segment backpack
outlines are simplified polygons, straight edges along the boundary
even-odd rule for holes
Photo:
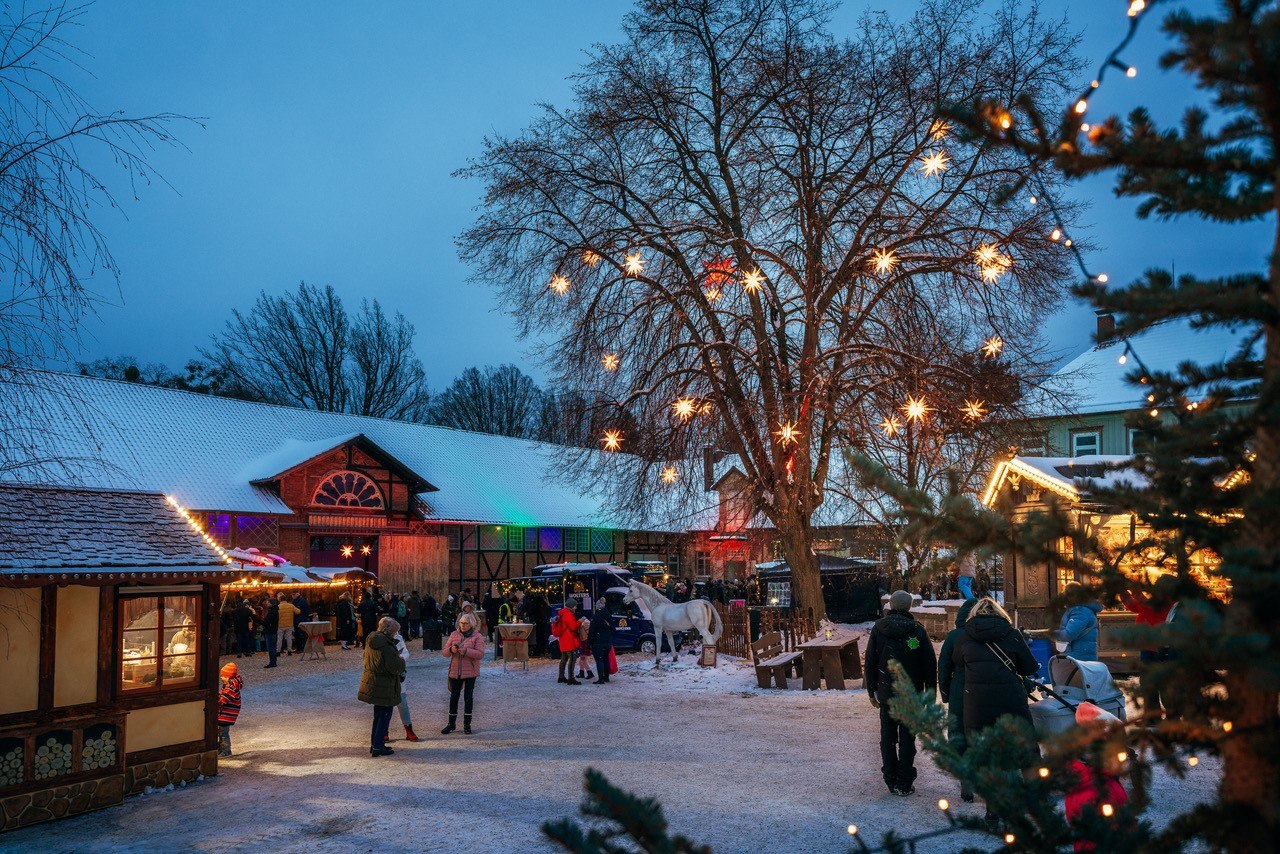
[[[405,602],[401,600],[397,602],[396,613],[397,618],[403,620],[407,612]]]

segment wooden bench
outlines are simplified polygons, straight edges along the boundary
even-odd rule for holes
[[[762,688],[770,688],[775,684],[778,689],[787,689],[787,671],[791,671],[793,676],[799,677],[803,653],[799,651],[785,652],[781,633],[775,631],[766,634],[752,644],[753,656],[756,662],[756,670],[758,685]]]

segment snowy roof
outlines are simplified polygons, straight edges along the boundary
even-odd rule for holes
[[[1059,369],[1050,382],[1051,390],[1069,401],[1064,412],[1062,406],[1054,407],[1048,401],[1033,405],[1044,416],[1061,415],[1067,412],[1083,414],[1133,410],[1145,407],[1145,393],[1140,385],[1134,385],[1124,379],[1135,370],[1135,361],[1128,357],[1123,364],[1119,360],[1125,352],[1126,342],[1148,370],[1155,372],[1173,372],[1183,362],[1210,364],[1234,355],[1254,331],[1251,327],[1195,329],[1185,319],[1166,321],[1128,339],[1116,339],[1092,347]]]
[[[1133,459],[1130,455],[1082,455],[1074,457],[1048,457],[1016,456],[996,464],[983,497],[983,504],[990,507],[1006,481],[1012,478],[1024,478],[1071,501],[1078,501],[1083,493],[1090,489],[1113,488],[1123,485],[1141,486],[1145,481],[1141,475],[1131,470],[1112,468],[1118,465],[1123,465]]]
[[[439,490],[420,497],[425,518],[446,521],[561,527],[626,528],[619,516],[580,485],[555,477],[566,450],[555,445],[414,423],[256,403],[97,378],[55,373],[44,375],[41,394],[64,394],[80,415],[32,432],[41,446],[30,450],[35,457],[77,461],[68,475],[65,465],[56,473],[36,469],[0,474],[0,480],[39,481],[65,477],[81,487],[166,492],[193,510],[286,514],[292,511],[269,489],[252,484],[250,479],[345,437],[363,436]]]
[[[227,568],[227,563],[161,494],[0,484],[0,574],[63,572],[67,570],[99,571],[108,569],[122,571],[150,569],[203,572]]]

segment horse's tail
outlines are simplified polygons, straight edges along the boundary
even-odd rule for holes
[[[711,630],[711,643],[714,644],[720,637],[723,629],[723,625],[718,610],[712,602],[704,600],[711,614],[710,624],[715,627]]]

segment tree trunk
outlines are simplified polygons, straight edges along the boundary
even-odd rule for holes
[[[827,618],[822,591],[818,559],[813,550],[811,532],[807,524],[799,520],[788,520],[778,525],[784,555],[791,570],[793,607],[798,609],[812,608],[815,621]]]

